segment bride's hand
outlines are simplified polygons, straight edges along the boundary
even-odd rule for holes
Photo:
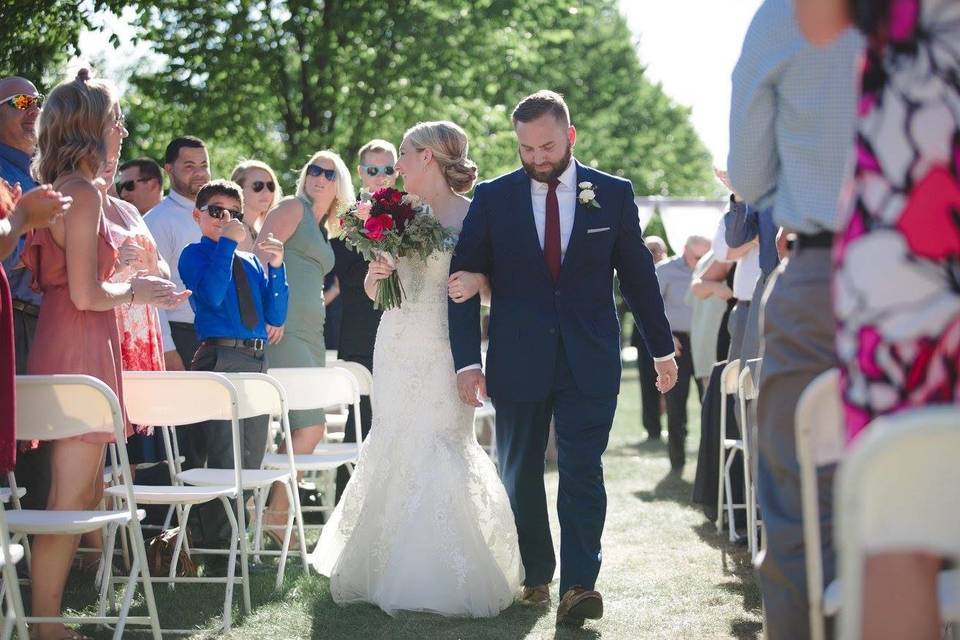
[[[395,269],[385,258],[380,257],[369,263],[369,264],[367,277],[375,282],[387,278],[394,272]]]
[[[456,303],[462,303],[474,297],[481,289],[483,276],[479,274],[465,271],[457,271],[449,276],[448,281],[448,296]]]

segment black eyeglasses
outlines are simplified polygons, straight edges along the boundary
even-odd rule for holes
[[[137,179],[118,182],[115,185],[116,190],[118,195],[122,194],[123,191],[132,191],[135,187],[135,183],[142,183],[147,182],[153,179],[149,177],[142,177]]]
[[[212,217],[216,219],[222,219],[225,214],[230,214],[231,218],[241,221],[243,220],[243,212],[218,205],[213,204],[209,204],[199,209],[205,212]]]
[[[274,193],[276,189],[276,184],[272,181],[265,182],[263,181],[254,181],[251,185],[252,190],[256,193],[260,193],[265,187],[272,193]]]
[[[23,94],[16,94],[0,100],[0,104],[8,103],[9,102],[13,108],[20,110],[27,110],[36,105],[38,109],[43,105],[44,97],[41,93],[34,96]]]
[[[393,176],[395,173],[395,169],[394,165],[361,165],[361,168],[366,172],[369,177],[373,177],[377,176],[381,173],[386,176]]]
[[[306,171],[309,176],[316,177],[323,175],[327,181],[334,181],[336,177],[336,169],[327,169],[315,164],[309,164]]]

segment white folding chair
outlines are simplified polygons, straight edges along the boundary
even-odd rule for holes
[[[846,459],[840,467],[836,479],[836,533],[843,606],[840,611],[839,637],[843,640],[859,639],[861,635],[862,598],[865,560],[870,553],[924,550],[960,563],[960,463],[960,411],[954,406],[929,406],[876,418],[854,442]],[[960,577],[956,569],[940,573],[939,585],[940,613],[943,623],[960,623]]]
[[[125,408],[132,423],[171,427],[183,427],[209,420],[227,420],[231,424],[233,443],[234,470],[214,470],[222,483],[199,486],[185,486],[181,483],[162,486],[133,485],[132,496],[142,504],[173,505],[177,507],[180,526],[168,577],[150,577],[151,582],[167,583],[172,589],[175,583],[224,583],[225,587],[222,629],[228,632],[232,623],[232,605],[238,547],[239,551],[244,612],[251,612],[247,547],[245,531],[241,471],[241,442],[239,436],[240,402],[236,388],[228,379],[219,373],[178,371],[174,372],[123,372]],[[226,577],[177,577],[179,555],[185,540],[190,509],[194,505],[215,501],[221,501],[232,530],[230,550],[192,548],[191,553],[214,555],[228,554]],[[171,478],[187,483],[179,472],[179,459],[168,444],[174,439],[166,432],[167,462]],[[170,633],[194,633],[189,629],[164,629]],[[111,497],[119,495],[114,486],[104,492]],[[231,498],[235,501],[235,512],[230,503]]]
[[[721,404],[720,423],[717,518],[716,525],[718,534],[723,532],[724,508],[726,508],[729,537],[730,542],[734,542],[738,539],[735,530],[734,509],[746,509],[745,503],[733,503],[732,494],[731,471],[736,452],[743,450],[743,439],[727,438],[728,404],[728,397],[738,395],[740,365],[738,360],[727,363],[722,371],[720,385],[720,400]]]
[[[754,450],[756,445],[751,439],[752,433],[752,423],[749,403],[755,402],[758,396],[758,390],[756,379],[759,373],[760,358],[747,360],[747,366],[741,370],[738,381],[738,392],[740,407],[741,425],[740,425],[744,472],[743,475],[747,517],[747,532],[748,546],[752,560],[756,558],[758,551],[758,532],[760,524],[758,520],[756,491],[752,474],[752,458],[755,454]]]
[[[282,470],[266,469],[243,469],[242,478],[244,491],[254,491],[256,509],[255,524],[255,542],[254,555],[258,562],[260,555],[280,555],[275,587],[279,589],[283,582],[290,541],[294,524],[298,530],[298,540],[305,571],[309,573],[310,567],[304,536],[302,513],[296,482],[297,472],[292,451],[286,454],[287,464]],[[290,441],[289,425],[284,390],[278,381],[269,375],[258,373],[223,373],[226,378],[236,387],[240,403],[240,418],[265,415],[278,417],[285,440]],[[284,541],[279,551],[262,551],[263,516],[266,499],[274,482],[281,482],[286,490],[288,502],[293,507],[288,510],[288,519],[284,529]],[[215,470],[205,469],[204,473],[184,472],[179,475],[189,482],[199,484],[216,482],[227,470]]]
[[[360,383],[350,370],[339,366],[330,368],[271,368],[267,373],[276,379],[284,389],[288,410],[302,410],[324,408],[342,404],[353,406],[355,416],[360,417]],[[356,443],[320,443],[312,454],[294,454],[295,467],[299,471],[316,473],[333,470],[345,465],[352,473],[352,467],[358,461],[363,442],[362,437],[361,420],[355,419],[354,424]],[[263,465],[265,469],[287,469],[289,464],[287,454],[268,453],[264,456]],[[312,507],[300,506],[303,512],[331,510],[332,505]],[[292,449],[292,439],[286,442],[286,449]]]
[[[140,523],[145,514],[136,505],[125,446],[117,448],[121,480],[116,489],[125,499],[125,508],[121,510],[72,511],[22,510],[6,512],[6,518],[10,533],[24,535],[76,535],[106,529],[104,557],[111,558],[118,528],[125,527],[132,543],[133,559],[129,576],[122,581],[126,583],[121,607],[117,615],[105,616],[107,599],[113,604],[110,580],[101,580],[98,616],[21,617],[27,623],[59,622],[64,623],[115,624],[113,638],[122,638],[126,624],[149,625],[154,639],[160,639],[160,629]],[[25,440],[56,440],[89,433],[111,434],[119,442],[125,442],[125,425],[118,399],[112,390],[99,379],[83,375],[48,375],[44,376],[16,376],[16,419],[17,438]],[[148,616],[128,616],[136,586],[142,580]],[[8,591],[19,587],[14,580],[6,580]],[[107,571],[113,565],[106,562]]]
[[[6,521],[5,510],[0,503],[0,572],[2,570],[3,590],[6,607],[4,615],[4,625],[1,637],[5,640],[11,638],[14,627],[16,627],[19,637],[24,640],[29,638],[25,620],[25,614],[15,566],[24,558],[24,546],[17,544],[11,544],[9,531]]]
[[[326,413],[326,423],[325,444],[343,442],[347,423],[349,418],[348,405],[341,403],[339,412],[333,412],[329,410]],[[351,372],[355,377],[359,385],[361,396],[372,396],[373,379],[370,370],[360,363],[340,360],[328,360],[325,368],[342,368]]]
[[[817,469],[840,462],[845,454],[844,422],[840,403],[839,370],[831,369],[817,376],[801,393],[795,411],[795,437],[800,476],[804,544],[807,583],[808,611],[812,640],[823,640],[825,633],[824,616],[834,616],[840,608],[840,595],[836,580],[824,589]]]

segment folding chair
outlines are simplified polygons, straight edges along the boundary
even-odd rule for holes
[[[137,424],[163,425],[159,428],[184,427],[208,420],[230,420],[232,430],[234,470],[210,470],[219,474],[222,484],[199,486],[185,486],[181,483],[162,486],[132,485],[132,497],[142,504],[173,505],[178,509],[180,531],[174,551],[168,577],[150,577],[151,582],[168,583],[172,589],[175,583],[225,583],[222,631],[229,631],[232,623],[232,605],[238,545],[239,549],[244,612],[251,612],[247,547],[245,531],[241,470],[241,447],[239,435],[240,403],[236,389],[227,378],[217,372],[123,372],[125,406],[130,420]],[[190,552],[211,555],[229,555],[226,577],[176,577],[179,555],[184,544],[190,507],[218,499],[222,504],[231,527],[230,550],[193,548]],[[179,472],[179,459],[170,450],[169,443],[172,439],[168,431],[164,436],[168,445],[167,462],[171,477],[184,482]],[[189,629],[164,629],[170,633],[194,633]],[[119,495],[114,486],[104,492],[112,498]],[[129,474],[123,473],[124,482],[128,482]],[[235,513],[229,502],[235,500]]]
[[[840,593],[835,580],[824,590],[823,577],[823,560],[820,537],[820,496],[817,487],[817,469],[840,462],[843,458],[846,441],[843,425],[843,412],[840,406],[840,372],[834,368],[817,376],[800,395],[794,415],[797,458],[800,468],[800,495],[803,517],[803,544],[807,575],[807,599],[809,603],[810,633],[811,640],[822,640],[825,636],[824,615],[834,616],[840,608]]]
[[[342,368],[351,372],[358,382],[361,396],[372,397],[373,380],[371,371],[360,363],[340,360],[328,360],[325,368]],[[349,415],[345,405],[341,404],[342,411],[338,413],[326,412],[326,431],[324,444],[342,443]]]
[[[740,427],[744,469],[744,494],[746,502],[748,547],[751,555],[751,560],[755,559],[758,552],[758,530],[760,524],[758,520],[756,491],[752,474],[752,458],[755,454],[754,449],[756,445],[751,439],[752,422],[750,416],[748,403],[755,402],[758,396],[758,388],[756,382],[761,362],[760,358],[747,360],[747,365],[740,373],[738,383],[741,423]]]
[[[6,609],[4,616],[4,625],[1,637],[5,640],[11,638],[15,626],[19,636],[23,640],[27,640],[29,636],[26,626],[24,609],[15,566],[24,558],[24,546],[17,544],[11,544],[4,507],[0,503],[0,569],[2,576]]]
[[[930,406],[906,410],[874,420],[853,444],[836,477],[836,528],[843,606],[840,611],[839,638],[846,640],[861,638],[861,625],[864,563],[868,554],[879,552],[923,550],[944,556],[955,564],[960,561],[960,487],[960,411],[954,406]],[[960,623],[960,572],[955,569],[940,573],[938,587],[942,622]]]
[[[360,417],[360,385],[355,375],[345,368],[337,367],[329,368],[285,368],[269,369],[268,374],[276,379],[284,389],[288,410],[300,410],[324,408],[341,404],[352,405],[356,416]],[[317,473],[336,469],[345,464],[350,472],[359,458],[362,442],[361,420],[357,419],[354,423],[356,443],[320,443],[312,454],[293,454],[295,466],[298,471]],[[265,469],[287,469],[289,464],[287,454],[268,453],[264,456],[263,465]],[[301,507],[303,512],[332,510],[333,506]],[[286,448],[291,449],[292,440],[288,440]]]
[[[113,638],[122,638],[127,623],[149,625],[154,639],[160,639],[160,629],[140,524],[145,512],[138,509],[130,479],[129,464],[125,447],[118,447],[118,461],[122,481],[115,489],[125,498],[126,506],[121,510],[75,511],[19,510],[5,513],[10,533],[22,535],[42,535],[46,534],[75,535],[106,529],[104,557],[111,557],[118,527],[126,528],[132,544],[133,558],[130,574],[126,579],[121,608],[116,616],[105,616],[110,580],[102,580],[98,616],[20,617],[26,623],[52,622],[98,624],[115,624]],[[25,440],[56,440],[89,433],[112,434],[119,443],[125,441],[125,426],[119,402],[113,391],[99,379],[82,375],[47,375],[43,376],[17,376],[16,385],[17,438]],[[142,581],[148,616],[128,616],[137,581]],[[17,581],[6,579],[8,591],[19,588]],[[108,597],[113,604],[112,592]]]
[[[740,371],[739,359],[727,364],[721,372],[720,393],[721,408],[720,417],[720,436],[718,478],[718,495],[716,528],[718,533],[723,533],[724,507],[726,507],[729,536],[730,542],[736,542],[737,538],[735,528],[734,509],[747,509],[744,503],[733,504],[732,494],[731,470],[737,451],[743,451],[743,439],[727,438],[728,406],[728,396],[736,396],[738,392],[738,379]]]

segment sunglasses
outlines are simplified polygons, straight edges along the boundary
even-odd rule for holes
[[[142,183],[147,182],[153,179],[149,177],[142,177],[137,179],[120,182],[117,182],[115,185],[118,196],[124,191],[132,191],[135,187],[135,183]]]
[[[44,100],[44,96],[41,94],[34,96],[23,94],[16,94],[0,101],[0,105],[9,102],[13,108],[20,110],[27,110],[35,106],[40,109]]]
[[[316,177],[323,175],[327,181],[334,181],[336,177],[336,169],[325,169],[319,165],[311,164],[307,166],[307,173],[309,176]]]
[[[209,204],[199,209],[205,212],[213,218],[218,219],[222,219],[225,214],[229,214],[234,219],[241,221],[243,220],[243,212],[218,205],[213,204]]]
[[[276,184],[272,181],[265,182],[263,181],[254,181],[251,185],[252,190],[256,193],[260,193],[265,187],[272,193],[274,193],[276,189]]]
[[[395,173],[395,167],[392,165],[361,165],[361,167],[369,177],[373,177],[377,176],[381,173],[386,176],[393,176]]]

